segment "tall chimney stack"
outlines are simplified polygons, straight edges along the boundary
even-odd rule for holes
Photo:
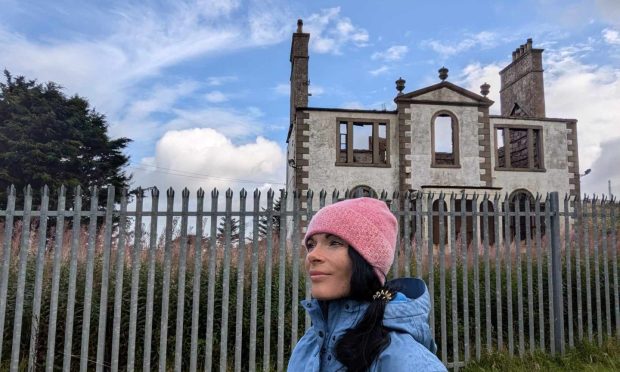
[[[527,39],[527,43],[519,46],[512,54],[512,62],[500,72],[501,83],[500,92],[500,96],[501,112],[502,116],[516,116],[545,117],[545,103],[543,77],[542,56],[543,49],[534,49],[532,39]]]
[[[303,33],[303,22],[300,18],[297,22],[297,31],[293,33],[292,40],[290,58],[291,65],[290,86],[290,119],[292,124],[295,119],[296,107],[308,107],[308,87],[309,83],[308,74],[308,60],[309,58],[308,49],[310,33]]]

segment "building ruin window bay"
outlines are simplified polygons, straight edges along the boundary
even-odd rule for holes
[[[388,123],[376,121],[347,119],[340,119],[338,122],[338,154],[336,162],[337,165],[364,165],[385,166],[389,165],[388,140]]]
[[[544,170],[542,158],[542,150],[540,133],[542,129],[535,127],[508,127],[496,126],[496,157],[497,161],[496,166],[497,169],[511,170],[518,170],[522,169],[529,170]]]

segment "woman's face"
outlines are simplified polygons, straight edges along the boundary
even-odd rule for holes
[[[348,252],[349,246],[345,241],[334,235],[320,233],[314,235],[308,239],[306,244],[307,252],[305,263],[306,270],[311,280],[311,292],[313,297],[320,300],[331,300],[345,297],[349,295],[352,270],[352,264]]]

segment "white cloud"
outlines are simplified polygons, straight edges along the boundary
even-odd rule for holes
[[[134,186],[156,186],[162,190],[172,186],[178,192],[185,187],[193,191],[201,187],[206,190],[217,188],[222,192],[229,188],[237,191],[244,187],[251,190],[255,187],[266,189],[270,187],[277,189],[285,182],[286,162],[284,150],[276,143],[260,136],[247,143],[236,145],[221,132],[211,128],[193,128],[181,130],[172,130],[165,133],[157,143],[154,157],[143,158],[134,168]]]
[[[219,91],[215,90],[210,92],[205,95],[205,99],[209,102],[214,103],[219,103],[224,102],[228,100],[228,96],[223,93]]]
[[[389,69],[389,67],[385,65],[382,65],[382,66],[374,70],[370,70],[369,73],[374,76],[387,72]]]
[[[408,47],[403,45],[395,45],[382,52],[376,52],[372,54],[371,58],[374,60],[378,59],[386,61],[397,61],[401,60],[404,55],[408,52]]]
[[[227,83],[239,81],[237,76],[213,76],[207,78],[207,85],[212,86],[220,86]]]
[[[582,192],[586,192],[589,194],[608,195],[609,186],[608,182],[611,181],[612,193],[616,198],[620,197],[620,171],[618,171],[618,159],[620,159],[620,137],[609,141],[602,142],[600,155],[591,165],[592,172],[586,177],[581,177],[582,185]],[[582,172],[587,168],[581,165]]]
[[[263,114],[260,110],[251,107],[245,110],[240,110],[228,108],[219,108],[209,107],[209,108],[193,110],[178,109],[174,109],[175,118],[162,125],[160,133],[172,130],[184,130],[192,128],[212,128],[221,132],[225,132],[229,138],[237,140],[246,140],[261,133],[266,124],[259,121]]]
[[[487,97],[495,102],[490,109],[490,114],[500,114],[500,98],[499,94],[500,84],[500,80],[499,71],[507,64],[494,63],[484,66],[479,63],[473,63],[466,66],[463,71],[462,75],[457,78],[456,84],[461,86],[475,93],[480,94],[480,85],[487,83],[490,85],[490,92]]]
[[[317,53],[325,53],[340,54],[343,47],[349,44],[353,44],[357,47],[365,47],[368,43],[369,37],[368,33],[365,29],[354,26],[349,18],[340,16],[340,7],[333,7],[335,8],[323,9],[319,14],[313,14],[304,22],[304,32],[309,32],[312,36],[310,39],[310,48]]]
[[[128,137],[141,142],[154,140],[160,123],[151,118],[153,114],[162,113],[171,113],[175,104],[180,100],[193,94],[198,88],[198,83],[190,81],[185,81],[172,86],[162,86],[160,85],[153,87],[147,96],[133,100],[119,117],[110,125],[110,134],[114,137]]]
[[[309,88],[309,93],[313,96],[318,96],[322,95],[325,91],[325,90],[322,86],[316,85],[310,85]]]
[[[278,83],[273,89],[277,94],[284,95],[289,95],[290,93],[290,83]]]
[[[484,31],[477,33],[468,35],[463,39],[457,42],[450,42],[431,39],[422,41],[422,46],[427,47],[431,49],[445,57],[451,56],[476,47],[485,48],[489,48],[497,45],[498,40],[498,36],[496,33],[488,31]]]
[[[609,44],[616,45],[620,45],[620,31],[608,28],[607,28],[602,31],[603,39]]]
[[[546,106],[547,116],[554,117],[565,117],[578,119],[578,134],[580,166],[582,170],[592,167],[593,162],[601,155],[601,144],[605,141],[610,141],[620,138],[620,133],[617,129],[618,106],[620,108],[620,68],[615,66],[586,64],[581,60],[579,51],[568,48],[547,51],[545,83],[546,92]],[[597,177],[593,167],[593,174],[589,176],[594,182]],[[616,172],[620,172],[620,168],[616,167]],[[602,183],[607,181],[598,179]]]
[[[597,0],[595,2],[601,16],[606,20],[616,25],[620,25],[620,3],[616,0]]]
[[[342,108],[349,109],[364,109],[364,107],[361,102],[357,101],[347,101],[349,102],[344,102],[341,106]]]

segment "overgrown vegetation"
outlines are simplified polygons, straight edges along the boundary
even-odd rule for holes
[[[506,353],[493,353],[483,355],[480,361],[473,361],[466,366],[462,371],[469,372],[498,371],[513,371],[517,372],[546,371],[616,371],[620,370],[620,341],[613,339],[608,339],[601,346],[586,342],[578,344],[575,348],[567,350],[566,354],[553,357],[549,354],[538,351],[533,354],[529,354],[522,357],[511,357]]]
[[[539,257],[533,245],[531,277],[532,297],[528,297],[528,261],[521,255],[521,287],[518,283],[516,257],[512,259],[512,270],[508,279],[505,257],[501,259],[500,292],[497,287],[498,280],[494,247],[489,254],[489,294],[491,314],[487,314],[486,264],[484,252],[480,253],[478,271],[472,265],[472,252],[468,253],[467,268],[460,251],[454,266],[446,245],[444,264],[440,265],[441,253],[435,251],[432,281],[433,286],[435,339],[441,350],[445,350],[446,362],[464,361],[467,340],[470,360],[475,360],[477,351],[484,355],[490,341],[492,350],[498,350],[498,341],[502,340],[500,351],[481,360],[480,368],[493,368],[494,363],[501,366],[508,354],[510,331],[515,355],[520,356],[519,300],[517,295],[521,290],[523,311],[523,364],[530,360],[546,368],[543,359],[558,363],[547,356],[550,348],[549,283],[547,255]],[[213,368],[219,368],[221,337],[223,320],[227,318],[226,362],[230,368],[234,361],[236,327],[240,322],[243,331],[242,354],[242,371],[249,368],[252,273],[252,253],[256,255],[257,280],[256,363],[260,370],[264,362],[264,336],[269,331],[269,362],[272,369],[277,361],[278,341],[283,343],[284,361],[290,356],[291,346],[293,275],[291,246],[286,247],[284,274],[284,312],[279,311],[280,270],[282,266],[280,241],[276,238],[268,244],[266,239],[260,240],[255,251],[252,242],[246,242],[244,251],[236,244],[226,254],[220,242],[212,252],[209,239],[202,239],[198,354],[198,368],[204,368],[207,345],[212,342]],[[584,341],[591,335],[596,342],[598,320],[595,303],[595,284],[594,257],[590,256],[590,271],[586,272],[583,262],[585,257],[582,252],[580,274],[582,318],[577,317],[577,280],[574,257],[571,266],[571,277],[574,341],[578,343],[580,321]],[[155,252],[155,269],[151,366],[158,365],[164,282],[165,239],[159,239]],[[39,367],[45,363],[51,298],[50,287],[55,243],[52,237],[47,243],[36,358]],[[143,361],[148,271],[148,233],[141,240],[138,305],[135,353],[136,369],[141,370]],[[69,279],[71,230],[64,233],[61,267],[60,293],[56,334],[56,367],[62,365]],[[167,344],[167,363],[172,367],[174,356],[180,261],[180,238],[174,233],[171,248],[171,265]],[[188,245],[184,292],[183,333],[183,371],[189,368],[193,298],[194,269],[196,254],[194,243],[201,239],[192,239]],[[120,329],[119,366],[125,366],[128,354],[130,293],[131,288],[133,236],[128,236],[124,254],[122,310]],[[10,355],[16,292],[20,227],[16,225],[12,246],[3,352],[0,369],[8,366]],[[86,272],[87,231],[82,229],[78,253],[76,303],[72,345],[73,355],[80,355]],[[89,359],[94,360],[96,356],[103,263],[103,226],[96,241],[89,349]],[[27,267],[21,350],[22,360],[27,361],[31,324],[37,236],[33,231],[31,251]],[[114,247],[110,259],[105,364],[109,366],[111,354],[115,280],[119,250]],[[215,257],[213,338],[206,339],[209,277],[209,262],[211,251]],[[605,296],[601,298],[601,328],[604,333],[608,326],[615,332],[616,319],[614,313],[606,314]],[[244,257],[243,294],[237,298],[237,279],[240,257]],[[305,315],[302,307],[297,307],[297,337],[305,332]],[[302,300],[306,295],[305,277],[300,266],[297,297]],[[476,290],[479,296],[480,350],[476,346]],[[224,287],[224,263],[230,259],[228,293]],[[423,279],[430,285],[429,264],[428,260],[422,262]],[[584,355],[595,349],[580,345],[572,354]],[[603,284],[604,262],[599,253],[599,283]],[[223,315],[225,293],[229,295],[228,318]],[[236,319],[237,302],[243,300],[242,318]],[[416,273],[414,245],[410,273]],[[404,272],[403,258],[408,254],[403,251],[400,256],[400,274]],[[442,303],[441,275],[443,265],[445,284]],[[508,283],[510,283],[512,307],[508,306]],[[502,328],[500,333],[497,308],[501,309]],[[271,295],[270,309],[265,312],[266,298]],[[279,339],[278,328],[281,321],[284,336]],[[586,288],[590,289],[590,305],[588,309]],[[509,309],[511,309],[513,322],[509,328]],[[71,362],[76,367],[80,360],[76,357]],[[441,324],[446,323],[445,334],[441,332]],[[466,292],[467,298],[466,307],[462,304]],[[607,265],[610,270],[612,262],[610,256]],[[541,348],[541,335],[544,339],[543,352]],[[468,314],[466,323],[464,318],[465,308]],[[588,323],[592,324],[592,334],[588,329]],[[498,292],[502,304],[498,307]],[[456,308],[452,295],[456,293]],[[528,357],[532,348],[536,353]],[[487,328],[492,338],[487,339]],[[265,290],[268,280],[270,291]],[[302,252],[296,259],[304,258]],[[530,334],[535,341],[530,344]],[[566,313],[568,303],[563,305]],[[586,280],[589,273],[589,288]]]

